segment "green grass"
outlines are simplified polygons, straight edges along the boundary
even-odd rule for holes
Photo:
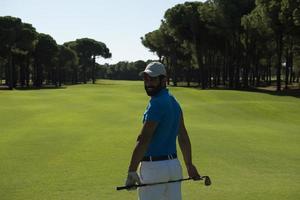
[[[111,200],[130,199],[137,199],[136,192],[116,191],[115,187],[124,184],[129,160],[134,146],[136,137],[140,130],[142,117],[148,99],[143,90],[142,82],[116,81],[100,81],[95,85],[78,85],[60,89],[0,91],[0,200],[58,200],[107,199]],[[183,182],[183,197],[187,200],[196,200],[200,199],[211,200],[275,200],[279,199],[292,200],[300,200],[300,99],[259,93],[223,90],[200,90],[189,88],[169,88],[181,103],[185,116],[185,122],[192,141],[194,161],[203,175],[210,175],[213,183],[211,187],[204,187],[202,182]]]

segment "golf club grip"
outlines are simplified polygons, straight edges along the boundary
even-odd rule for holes
[[[127,186],[120,186],[122,187],[117,187],[116,190],[120,190],[127,189],[129,187]]]
[[[131,186],[123,186],[115,188],[118,190],[122,190],[131,188]]]
[[[126,186],[121,186],[116,188],[117,190],[121,190],[128,189],[135,187],[140,187],[147,186],[147,184],[140,184],[140,185]]]

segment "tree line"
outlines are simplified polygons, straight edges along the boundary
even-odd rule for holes
[[[122,80],[141,80],[142,78],[139,74],[140,72],[144,70],[147,65],[148,64],[155,60],[148,60],[146,61],[140,60],[132,62],[125,61],[121,61],[115,64],[107,64],[101,65],[97,64],[97,75],[96,73],[97,78],[101,79]]]
[[[300,0],[209,0],[205,2],[188,2],[176,5],[166,11],[159,28],[148,33],[141,37],[142,44],[152,52],[156,53],[160,61],[166,65],[169,76],[167,81],[175,86],[180,82],[186,82],[188,86],[196,84],[202,88],[225,87],[236,89],[271,85],[275,81],[277,90],[281,90],[283,80],[286,88],[295,82],[299,82],[300,76]],[[91,80],[95,83],[96,78],[139,80],[138,72],[142,71],[150,61],[142,61],[130,62],[122,61],[116,64],[99,65],[96,61],[96,57],[111,58],[111,52],[104,43],[88,38],[83,38],[67,42],[59,46],[54,39],[49,35],[37,32],[31,24],[25,23],[18,18],[9,16],[0,17],[0,84],[4,83],[11,89],[17,87],[41,87],[45,85],[52,85],[59,86],[66,83],[86,83]]]
[[[156,53],[160,60],[165,63],[174,85],[179,81],[186,81],[189,86],[191,82],[196,82],[202,88],[206,88],[224,86],[231,88],[244,88],[270,85],[275,78],[277,90],[281,90],[282,78],[284,77],[286,89],[290,83],[299,82],[300,70],[300,1],[295,0],[209,0],[205,2],[188,2],[174,6],[166,11],[163,19],[159,28],[148,33],[141,38],[143,45],[151,51]]]
[[[66,42],[62,45],[57,44],[55,40],[50,35],[42,33],[38,33],[31,24],[22,22],[20,18],[9,16],[0,17],[0,83],[4,82],[11,89],[18,87],[35,87],[39,88],[45,85],[49,85],[60,86],[64,83],[76,84],[81,82],[86,83],[91,79],[95,84],[96,76],[96,69],[97,65],[96,60],[97,57],[109,58],[112,56],[108,47],[102,42],[87,38],[76,39],[75,41]]]

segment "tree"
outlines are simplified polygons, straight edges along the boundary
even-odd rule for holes
[[[0,52],[2,57],[6,58],[7,62],[5,70],[5,74],[6,84],[11,89],[15,88],[16,80],[16,71],[14,62],[13,57],[13,53],[17,51],[16,42],[18,36],[19,36],[22,29],[22,24],[21,19],[9,16],[4,16],[6,17],[0,17],[0,40],[1,52]]]
[[[264,73],[267,74],[268,79],[270,84],[271,78],[271,60],[274,53],[273,51],[274,47],[273,46],[272,35],[271,31],[268,27],[261,13],[262,12],[260,7],[256,7],[251,13],[242,17],[241,23],[243,28],[242,41],[245,53],[245,59],[243,71],[243,85],[246,89],[249,83],[248,80],[250,71],[252,71],[252,85],[259,86],[260,77],[259,68],[259,60],[263,59],[267,60],[265,62],[266,68]],[[254,82],[256,78],[256,84]]]
[[[255,5],[255,0],[214,0],[213,2],[215,3],[218,9],[222,16],[223,20],[222,25],[223,33],[225,37],[225,55],[226,60],[225,64],[226,66],[226,70],[228,74],[229,82],[229,88],[234,88],[232,87],[239,88],[240,76],[241,68],[240,68],[242,60],[242,54],[243,50],[242,48],[241,37],[242,33],[241,20],[242,16],[246,15],[254,9]]]
[[[42,33],[38,34],[38,39],[35,50],[34,55],[34,86],[40,88],[46,78],[47,82],[53,81],[55,71],[54,64],[55,66],[54,59],[55,59],[58,52],[58,47],[55,40],[49,35]]]
[[[142,37],[141,38],[142,44],[152,52],[155,52],[159,58],[159,61],[162,61],[162,56],[165,55],[164,46],[165,43],[163,39],[163,34],[161,30],[160,29],[156,29],[158,30],[155,30],[144,35],[146,36]]]
[[[265,17],[265,21],[269,24],[268,25],[272,30],[275,37],[276,44],[277,64],[277,71],[276,75],[277,81],[277,91],[281,91],[281,79],[282,59],[283,45],[284,29],[284,25],[280,19],[281,11],[281,5],[282,1],[280,0],[256,0],[257,6],[261,8]]]
[[[61,86],[62,82],[71,81],[69,82],[76,83],[74,79],[74,74],[72,74],[74,67],[78,65],[78,57],[75,51],[66,46],[62,45],[59,45],[58,48],[58,63],[57,79],[58,85]]]
[[[104,74],[105,72],[104,76],[102,73],[101,77],[117,80],[141,80],[141,78],[139,75],[140,72],[144,70],[148,62],[149,63],[152,61],[147,61],[147,62],[140,60],[133,62],[126,62],[122,61],[112,65],[105,64],[105,65],[100,67],[103,69],[101,69]]]
[[[105,44],[101,42],[88,38],[82,38],[75,41],[74,41],[63,43],[67,46],[74,50],[77,54],[79,58],[80,70],[81,78],[85,84],[89,80],[87,79],[92,78],[93,82],[94,83],[95,83],[96,65],[96,56],[100,56],[104,58],[109,58],[112,56],[109,50]]]
[[[289,79],[289,78],[292,79],[293,69],[293,62],[295,53],[295,49],[294,47],[299,41],[300,27],[298,23],[298,20],[300,16],[299,12],[300,6],[300,1],[290,0],[282,0],[281,5],[281,12],[279,17],[281,21],[285,28],[284,35],[284,47],[285,65],[285,89],[288,89]]]
[[[198,66],[199,72],[199,83],[203,89],[206,88],[205,75],[205,71],[203,63],[203,48],[202,44],[204,40],[204,36],[206,31],[204,24],[199,15],[198,8],[204,4],[200,2],[185,2],[187,3],[177,5],[171,8],[166,11],[164,16],[166,24],[170,27],[171,31],[175,38],[176,38],[180,41],[187,41],[190,47],[192,47],[192,51],[195,55]]]
[[[171,30],[168,26],[163,19],[160,26],[157,30],[147,33],[144,38],[142,36],[142,42],[144,46],[150,49],[150,51],[155,52],[158,56],[160,61],[165,63],[167,69],[168,79],[168,84],[170,84],[170,76],[172,79],[174,86],[177,86],[177,80],[180,75],[179,71],[180,69],[179,67],[180,63],[185,62],[189,67],[190,65],[191,55],[189,49],[187,49],[187,45],[185,43],[178,40],[171,34]]]
[[[92,67],[92,80],[93,84],[95,84],[96,76],[96,57],[100,56],[106,59],[107,58],[111,58],[112,55],[107,47],[104,43],[97,41],[93,41],[94,45],[92,53],[93,64]]]
[[[17,38],[16,45],[19,50],[18,55],[16,55],[20,58],[19,62],[20,66],[19,81],[22,87],[26,85],[28,87],[29,87],[30,77],[30,65],[33,52],[34,52],[35,44],[37,37],[37,33],[35,29],[32,25],[27,23],[23,23],[22,25],[22,29],[20,35],[21,36]]]

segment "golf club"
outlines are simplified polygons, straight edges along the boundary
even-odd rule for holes
[[[157,185],[162,184],[172,183],[176,182],[180,182],[190,180],[192,180],[192,178],[184,178],[182,179],[174,180],[166,182],[151,183],[147,184],[134,185],[128,186],[123,186],[115,188],[118,190],[122,190],[126,189],[142,187],[149,186]],[[201,179],[199,180],[203,180],[204,178],[204,184],[205,186],[209,186],[211,185],[211,181],[209,177],[210,176],[201,176]]]

